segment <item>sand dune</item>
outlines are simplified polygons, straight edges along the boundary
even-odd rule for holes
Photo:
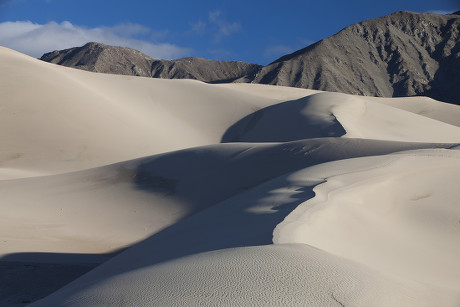
[[[40,61],[5,48],[0,48],[1,64],[2,104],[0,138],[2,149],[0,160],[0,168],[39,172],[46,174],[78,170],[189,147],[217,143],[229,125],[255,110],[281,100],[260,98],[252,95],[243,95],[233,90],[218,88],[196,81],[152,80],[148,78],[140,78],[91,73],[63,67]],[[14,171],[6,170],[6,177],[14,177]]]
[[[248,273],[247,266],[252,266],[255,271],[252,279],[242,279],[237,287],[252,289],[245,298],[250,302],[256,301],[271,288],[288,288],[290,284],[292,289],[280,291],[285,294],[293,291],[298,295],[277,297],[278,293],[273,293],[272,302],[276,304],[296,305],[300,301],[319,303],[322,297],[330,296],[324,304],[333,304],[335,298],[344,304],[382,306],[398,302],[406,306],[437,305],[455,306],[460,298],[460,294],[454,285],[458,283],[457,255],[455,226],[457,222],[452,215],[445,215],[447,223],[440,222],[430,239],[422,238],[432,230],[421,229],[415,222],[419,232],[415,238],[421,239],[415,249],[402,243],[400,237],[413,238],[412,222],[406,223],[421,215],[426,217],[424,207],[411,208],[407,217],[403,214],[395,213],[393,219],[400,223],[399,227],[390,219],[384,228],[388,209],[373,204],[371,210],[382,215],[380,223],[364,209],[360,221],[355,217],[359,212],[343,209],[338,205],[325,207],[328,211],[312,206],[313,213],[319,210],[321,226],[313,229],[308,222],[299,222],[301,230],[283,230],[292,218],[305,207],[323,196],[317,190],[330,175],[344,172],[359,179],[363,168],[375,176],[381,170],[380,165],[388,164],[387,160],[396,160],[427,155],[434,151],[421,151],[373,157],[364,157],[321,164],[279,177],[234,196],[179,222],[131,248],[100,266],[41,303],[42,305],[57,304],[83,306],[90,302],[113,305],[119,301],[119,293],[126,293],[128,301],[141,305],[172,305],[202,301],[208,304],[232,305],[222,287],[233,287],[235,276],[243,276]],[[310,281],[299,284],[280,275],[278,269],[296,261],[287,256],[277,260],[286,264],[266,265],[272,261],[270,247],[265,253],[262,247],[256,257],[248,247],[270,244],[274,228],[274,245],[295,242],[296,235],[306,239],[311,227],[314,239],[299,241],[307,244],[304,265],[304,276],[295,276]],[[182,279],[185,270],[188,278],[202,285],[206,276],[212,276],[209,286],[200,292],[204,297],[187,294],[188,289],[194,289],[191,283]],[[343,281],[343,285],[329,290],[328,278],[338,282],[336,269],[353,271],[355,275]],[[318,248],[338,257],[332,268],[328,258],[309,259],[311,250],[308,246]],[[344,298],[338,299],[333,293],[363,287],[362,280],[368,280],[367,286],[372,289],[369,297],[360,292],[344,294]],[[452,156],[458,159],[458,151],[445,149],[436,151],[435,158],[449,159],[443,163],[448,167]],[[310,270],[320,270],[329,277],[318,281]],[[311,294],[303,286],[310,283],[321,289]],[[274,276],[287,284],[268,282],[265,276]],[[455,193],[445,207],[455,210]],[[208,253],[219,250],[225,255],[223,259],[214,259],[219,253]],[[362,180],[370,185],[369,190],[380,184]],[[192,264],[199,261],[204,269],[198,269]],[[444,237],[443,242],[430,241],[439,236]],[[413,260],[411,268],[401,268]],[[440,244],[444,245],[442,249],[432,250]],[[142,296],[142,289],[152,289]],[[317,267],[325,266],[328,274]],[[444,265],[432,266],[442,260]],[[387,195],[389,191],[382,189],[382,194]],[[227,265],[213,264],[213,260]],[[240,248],[233,252],[227,248]],[[379,240],[367,242],[362,239]],[[163,298],[160,304],[156,298]],[[408,194],[419,193],[411,190]],[[333,217],[326,219],[322,215]],[[434,251],[437,257],[431,257]]]
[[[458,201],[460,197],[457,187],[460,180],[460,150],[446,150],[425,149],[372,158],[362,158],[333,162],[328,165],[292,175],[296,178],[303,178],[307,176],[324,176],[326,182],[314,187],[315,197],[299,206],[275,229],[274,243],[305,243],[336,255],[352,259],[377,269],[382,272],[453,290],[460,294],[458,286],[460,269],[458,262],[454,260],[460,258],[460,247],[458,243],[460,209]]]
[[[378,97],[366,97],[363,99],[374,101],[400,109],[401,109],[446,123],[456,126],[460,126],[460,109],[455,105],[445,103],[426,97],[415,97],[393,98],[387,99]]]
[[[0,252],[2,264],[11,270],[18,270],[18,263],[33,264],[42,275],[22,275],[30,284],[61,280],[49,266],[62,268],[62,283],[90,269],[82,266],[103,263],[56,292],[56,282],[39,292],[0,286],[0,304],[8,306],[49,296],[36,302],[35,306],[146,305],[251,305],[456,306],[460,301],[458,256],[459,176],[460,108],[422,97],[385,99],[271,86],[245,84],[211,85],[195,81],[150,79],[92,73],[51,65],[1,47],[0,60],[2,95],[0,118]],[[0,279],[0,283],[13,284],[9,275]]]
[[[237,141],[258,142],[289,141],[308,138],[331,137],[342,137],[400,141],[439,142],[458,142],[460,133],[459,127],[383,104],[374,99],[370,99],[337,93],[328,93],[324,92],[267,107],[249,115],[238,122],[227,131],[223,138],[225,142]]]
[[[387,142],[367,140],[328,138],[285,143],[263,144],[217,144],[148,157],[78,172],[48,176],[0,181],[0,209],[2,213],[0,229],[4,242],[0,248],[0,255],[7,255],[8,260],[31,259],[47,262],[47,258],[27,253],[109,253],[145,238],[177,222],[187,216],[210,207],[226,199],[274,178],[304,167],[341,159],[390,153],[414,148],[447,147],[451,144],[428,144]],[[56,257],[52,257],[52,261],[57,262]]]
[[[368,269],[356,263],[340,258],[303,244],[297,245],[278,244],[261,246],[226,249],[190,256],[129,272],[85,288],[85,284],[79,287],[62,289],[58,294],[33,305],[38,306],[60,305],[67,306],[86,306],[91,305],[110,306],[130,304],[154,306],[196,306],[200,305],[237,306],[360,306],[427,306],[453,304],[443,293],[433,297],[426,286],[414,283],[403,282]]]

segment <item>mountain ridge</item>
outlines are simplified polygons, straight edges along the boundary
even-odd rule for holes
[[[460,18],[456,15],[442,15],[402,11],[381,17],[360,22],[344,28],[336,34],[288,55],[284,56],[265,66],[252,82],[259,83],[290,86],[373,96],[394,97],[424,95],[440,100],[460,104],[459,93],[455,88],[460,80],[460,42],[459,44]]]
[[[229,82],[245,76],[250,76],[260,69],[262,66],[255,64],[251,64],[239,61],[219,61],[206,59],[195,57],[189,57],[172,60],[162,60],[154,59],[134,49],[126,47],[112,46],[95,42],[90,42],[81,47],[77,47],[45,53],[40,59],[44,61],[61,65],[95,72],[158,78],[177,79],[195,79],[206,82]]]
[[[108,59],[98,55],[101,64],[92,64],[91,59],[77,65],[76,59],[86,59],[80,53],[92,54],[91,51],[75,48],[45,54],[41,59],[53,63],[93,71],[145,76],[146,77],[177,79],[188,78],[211,83],[234,82],[244,82],[287,86],[353,94],[385,97],[426,96],[449,103],[460,104],[460,63],[460,16],[456,13],[444,15],[429,13],[417,13],[406,11],[400,11],[388,15],[359,22],[346,27],[337,33],[304,48],[283,56],[266,66],[241,62],[231,62],[208,60],[197,58],[187,58],[175,60],[154,60],[145,55],[126,50],[122,47],[111,47],[104,44]],[[109,48],[122,48],[115,51]]]

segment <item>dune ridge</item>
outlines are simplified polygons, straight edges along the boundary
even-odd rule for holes
[[[392,100],[274,86],[243,84],[212,85],[190,80],[164,80],[92,73],[51,65],[1,47],[0,53],[4,99],[0,102],[0,176],[0,264],[17,271],[28,284],[41,283],[40,292],[1,286],[18,284],[18,276],[0,275],[0,305],[17,306],[28,300],[34,306],[147,305],[272,305],[435,306],[456,306],[460,301],[458,288],[458,195],[456,188],[459,160],[460,128],[456,117],[460,107],[446,105],[424,97]],[[58,275],[49,267],[62,270],[62,288],[57,290]],[[51,278],[57,281],[46,290],[46,281]],[[23,270],[26,265],[38,272]],[[69,280],[89,271],[64,286]]]
[[[376,100],[338,93],[329,93],[325,92],[310,95],[299,99],[266,107],[245,117],[230,128],[223,137],[223,141],[256,142],[282,142],[309,138],[332,137],[342,137],[411,142],[417,141],[422,142],[458,142],[460,131],[459,127],[408,111],[383,104]]]
[[[324,182],[314,188],[315,197],[298,206],[274,230],[274,243],[304,243],[339,256],[357,261],[384,272],[459,292],[458,285],[458,273],[460,269],[453,259],[458,258],[460,250],[456,242],[458,238],[458,218],[460,210],[456,201],[459,197],[456,187],[459,181],[460,153],[457,149],[421,149],[421,150],[402,152],[386,156],[373,158],[362,158],[332,162],[327,166],[310,170],[308,174],[318,172],[325,177]],[[298,172],[292,176],[304,176]],[[433,261],[437,263],[436,267],[432,266]]]
[[[47,174],[85,169],[149,155],[196,146],[217,143],[228,125],[257,109],[272,103],[271,99],[239,95],[230,89],[219,89],[197,81],[181,80],[180,90],[176,90],[178,83],[172,80],[157,80],[152,83],[150,79],[90,73],[45,63],[2,47],[0,51],[2,76],[3,96],[1,119],[3,128],[0,134],[2,145],[1,167],[35,171]],[[17,90],[20,79],[21,91]]]
[[[310,224],[305,222],[298,224],[304,228],[294,231],[285,229],[303,207],[315,201],[329,173],[343,173],[354,178],[361,179],[362,168],[368,169],[369,175],[375,176],[375,170],[380,170],[393,161],[406,157],[417,157],[429,154],[436,158],[446,156],[450,149],[439,149],[434,153],[428,150],[411,151],[385,156],[363,157],[318,164],[281,176],[236,195],[179,222],[120,254],[37,305],[42,306],[52,303],[67,305],[84,306],[88,301],[112,305],[119,301],[119,290],[137,303],[161,305],[156,299],[163,298],[164,302],[180,304],[184,302],[231,305],[238,300],[226,298],[224,289],[234,289],[231,281],[248,270],[244,260],[253,259],[251,246],[259,246],[260,253],[270,253],[271,247],[284,249],[287,243],[303,243],[289,248],[295,250],[318,250],[336,258],[335,268],[324,259],[311,259],[308,251],[302,266],[308,271],[295,276],[310,282],[289,284],[294,278],[281,278],[276,269],[296,261],[288,256],[278,260],[277,264],[264,266],[268,258],[256,256],[256,277],[238,280],[242,288],[250,287],[252,292],[243,298],[249,302],[257,301],[261,296],[266,295],[267,288],[293,287],[281,293],[296,292],[296,296],[289,296],[271,297],[273,304],[297,305],[301,301],[317,304],[332,305],[337,295],[330,295],[327,284],[314,279],[311,271],[325,264],[324,274],[336,280],[336,270],[347,270],[352,267],[355,275],[342,286],[347,289],[364,286],[359,283],[367,279],[371,298],[360,292],[348,293],[338,300],[344,304],[382,306],[396,302],[409,306],[440,304],[446,306],[454,306],[459,303],[460,295],[456,288],[458,272],[455,254],[450,254],[455,247],[456,233],[441,228],[432,236],[431,240],[449,233],[449,238],[444,239],[444,249],[450,246],[451,250],[438,251],[437,259],[431,257],[430,251],[433,241],[421,240],[417,249],[404,248],[394,234],[399,231],[410,238],[411,232],[401,228],[378,235],[376,230],[382,223],[372,227],[367,223],[374,223],[373,217],[363,212],[364,219],[357,224],[368,231],[360,236],[369,240],[386,236],[387,241],[380,240],[368,247],[351,230],[343,231],[340,225],[349,225],[350,218],[346,211],[339,215],[335,206],[325,206],[334,218],[345,220],[337,226],[331,222],[317,228],[327,234],[314,232],[310,241],[299,241],[294,234],[300,233],[300,238]],[[388,257],[387,253],[381,253],[385,250],[398,250],[401,254],[421,252],[429,256],[420,258],[411,268],[401,269],[414,259],[414,255]],[[225,255],[219,262],[210,284],[203,280],[214,268],[213,264],[204,265],[208,259],[221,254]],[[198,295],[188,295],[187,289],[195,289],[196,280],[206,283],[207,287],[199,293],[207,293],[206,297]],[[274,284],[266,281],[265,275],[276,276],[287,283]],[[308,287],[317,283],[321,285],[310,298]],[[343,236],[338,240],[328,232],[328,226]],[[432,260],[443,261],[444,267],[428,265]],[[172,284],[179,287],[182,292],[168,292]],[[379,254],[375,255],[372,248],[381,243]],[[182,276],[185,269],[188,280],[173,276]],[[328,245],[339,245],[339,253]],[[456,222],[450,213],[450,224],[454,226]],[[332,292],[342,292],[341,287],[334,287]],[[455,211],[455,202],[447,202]],[[201,263],[199,270],[194,264],[197,260]],[[273,228],[275,245],[271,245]],[[418,235],[422,237],[430,231],[424,231]],[[375,183],[362,180],[372,187]],[[316,211],[314,205],[306,208]],[[138,276],[143,282],[134,282]],[[345,253],[355,250],[359,252],[350,254]],[[413,209],[415,214],[417,218],[418,209]],[[388,262],[397,259],[400,263]],[[160,281],[156,276],[165,276]],[[458,152],[453,154],[458,160]],[[453,164],[445,163],[447,168]]]

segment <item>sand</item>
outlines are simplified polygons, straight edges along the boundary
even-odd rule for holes
[[[460,255],[460,247],[458,243],[460,207],[458,205],[460,194],[457,188],[460,178],[460,150],[424,149],[377,157],[352,159],[344,161],[331,162],[323,167],[313,168],[291,175],[296,178],[324,176],[324,182],[314,188],[315,197],[301,204],[276,227],[274,234],[274,243],[304,243],[343,257],[365,264],[382,272],[459,292],[458,291],[460,266],[455,261]]]
[[[0,48],[1,65],[2,103],[0,140],[2,145],[0,164],[6,177],[22,176],[26,171],[32,176],[38,174],[53,174],[90,168],[164,152],[197,146],[218,143],[226,128],[242,117],[279,100],[243,95],[233,90],[218,88],[201,82],[189,80],[155,80],[144,78],[99,74],[66,68],[40,61],[7,49]]]
[[[146,305],[150,306],[181,305],[233,306],[237,305],[392,306],[457,306],[460,302],[459,277],[459,203],[460,129],[458,119],[460,108],[422,97],[383,99],[265,85],[244,84],[212,85],[190,80],[164,80],[91,73],[45,63],[1,47],[0,52],[1,83],[3,96],[0,107],[0,156],[0,263],[8,275],[0,280],[1,304],[8,306],[19,306],[35,301],[34,306]]]

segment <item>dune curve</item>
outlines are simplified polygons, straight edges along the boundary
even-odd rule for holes
[[[301,204],[278,225],[274,232],[274,244],[295,243],[305,243],[335,255],[351,259],[384,273],[428,284],[454,292],[457,297],[460,293],[458,288],[460,268],[457,260],[460,255],[460,249],[458,245],[460,207],[458,205],[459,193],[457,187],[460,180],[460,152],[456,150],[439,150],[428,149],[398,153],[380,157],[360,158],[329,163],[322,167],[314,167],[307,171],[297,173],[293,176],[309,176],[313,174],[325,177],[325,183],[315,186],[315,197]]]
[[[2,99],[0,103],[0,245],[1,265],[9,274],[0,274],[0,305],[38,300],[36,306],[141,305],[245,305],[273,305],[436,306],[459,306],[459,301],[458,200],[460,127],[458,120],[459,108],[421,97],[385,99],[262,85],[240,84],[215,85],[189,80],[167,80],[96,74],[45,63],[5,48],[0,48]],[[28,273],[18,277],[10,272]]]

